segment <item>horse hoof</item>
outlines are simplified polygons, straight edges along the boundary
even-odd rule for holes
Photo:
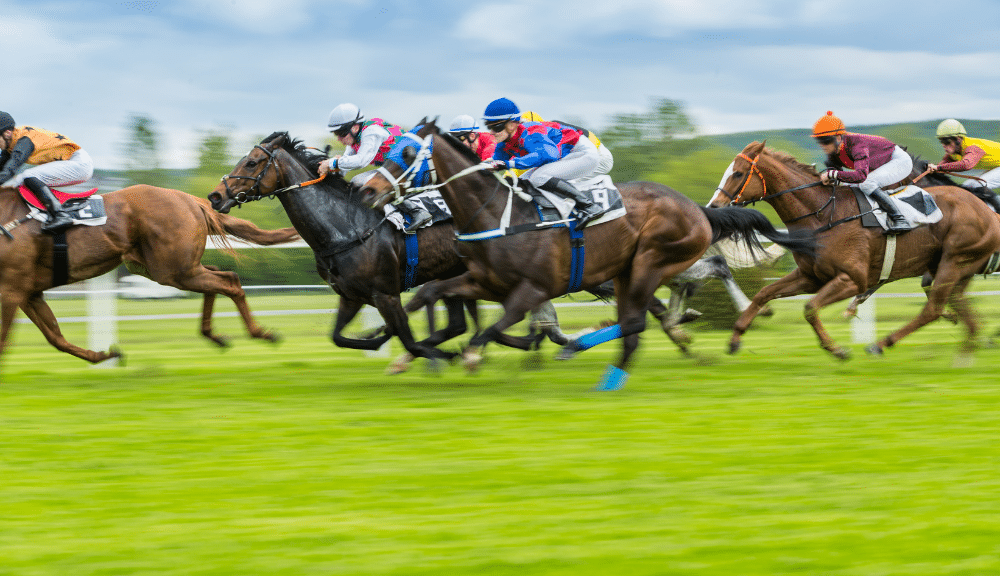
[[[104,361],[114,359],[118,359],[118,366],[125,366],[126,362],[126,357],[121,348],[117,346],[111,346],[107,352],[108,356]]]
[[[476,348],[469,348],[462,354],[463,364],[466,370],[470,374],[474,374],[478,372],[483,361],[483,356]]]
[[[742,346],[741,342],[737,341],[735,342],[731,342],[729,346],[728,353],[731,355],[735,355],[740,350]]]
[[[273,331],[268,330],[260,337],[270,343],[275,344],[280,343],[282,340],[280,333]]]
[[[440,375],[442,371],[441,365],[442,363],[439,358],[428,358],[427,365],[427,373],[433,375]]]
[[[851,357],[851,351],[848,349],[839,347],[831,350],[833,356],[843,361],[849,360]]]
[[[865,348],[866,353],[873,356],[883,356],[884,354],[883,348],[877,343],[873,343]]]
[[[774,310],[768,305],[764,305],[758,313],[757,316],[766,317],[772,317],[774,314]]]
[[[407,352],[398,357],[388,365],[385,371],[386,375],[397,375],[408,371],[411,367],[411,363],[415,357]]]

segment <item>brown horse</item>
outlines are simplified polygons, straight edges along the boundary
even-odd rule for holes
[[[764,142],[753,142],[734,159],[733,173],[713,197],[710,206],[741,205],[762,200],[772,205],[780,218],[791,229],[808,229],[819,234],[821,248],[816,256],[795,254],[796,270],[762,289],[737,321],[730,343],[730,354],[739,350],[742,336],[761,307],[772,299],[807,293],[817,294],[805,305],[805,318],[813,326],[822,347],[840,359],[849,358],[850,351],[836,344],[826,332],[819,318],[819,311],[825,306],[866,292],[880,285],[888,239],[879,228],[862,228],[857,200],[848,186],[826,187],[820,185],[818,172],[812,167],[798,162],[786,154],[765,147]],[[931,194],[944,215],[941,221],[897,235],[895,258],[886,281],[923,275],[927,271],[933,275],[933,284],[925,306],[918,316],[904,326],[868,348],[869,353],[880,354],[904,337],[940,316],[945,303],[949,300],[967,328],[967,336],[961,347],[963,354],[973,350],[978,326],[963,295],[974,274],[983,269],[990,256],[1000,248],[1000,222],[984,203],[963,189],[955,186],[926,186],[926,190]]]
[[[223,294],[234,300],[251,337],[275,341],[276,335],[258,325],[250,312],[238,275],[200,264],[209,235],[225,238],[226,233],[259,245],[272,245],[298,239],[292,228],[272,231],[263,230],[248,221],[215,213],[206,201],[179,191],[144,185],[137,185],[102,195],[108,223],[97,227],[77,226],[66,231],[68,250],[68,284],[108,273],[123,263],[164,285],[204,294],[201,333],[221,347],[227,344],[226,338],[213,334],[211,319],[216,294]],[[17,308],[21,308],[52,345],[59,350],[93,363],[122,356],[117,347],[103,353],[70,344],[62,335],[55,316],[43,298],[43,291],[54,286],[53,237],[39,232],[40,225],[33,219],[27,224],[11,228],[13,240],[0,238],[0,355],[6,344]],[[15,188],[0,188],[0,223],[17,222],[26,216],[28,208]]]
[[[645,327],[645,314],[656,289],[699,260],[713,241],[726,237],[741,237],[754,242],[757,232],[794,250],[811,251],[813,238],[779,234],[760,212],[741,208],[708,210],[667,186],[646,182],[636,182],[618,185],[627,211],[627,216],[587,227],[584,232],[585,260],[580,288],[594,288],[609,279],[614,279],[619,323],[593,333],[567,345],[575,352],[617,338],[624,338],[621,359],[607,371],[600,387],[605,389],[621,387],[628,374],[624,371]],[[567,228],[550,228],[458,244],[458,249],[467,262],[469,272],[440,284],[445,292],[470,298],[502,302],[504,313],[501,320],[471,339],[466,359],[470,367],[477,367],[479,350],[543,301],[568,293],[572,254]],[[462,233],[495,230],[509,213],[509,227],[537,222],[537,213],[532,203],[516,201],[513,192],[493,173],[476,169],[481,160],[453,137],[442,133],[432,120],[415,132],[423,144],[420,152],[403,150],[402,159],[429,154],[437,175],[445,181],[439,191],[453,214],[456,229]],[[383,168],[383,173],[371,179],[362,191],[367,201],[378,209],[391,199],[394,185],[386,176],[397,180],[406,168],[390,160]]]

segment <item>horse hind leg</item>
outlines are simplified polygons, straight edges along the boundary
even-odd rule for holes
[[[113,345],[107,352],[99,352],[83,348],[68,342],[61,332],[56,317],[40,293],[28,298],[21,306],[26,315],[39,329],[48,342],[54,347],[59,350],[95,364],[109,359],[122,357],[122,351]],[[4,315],[4,324],[6,328],[6,311]],[[6,342],[6,329],[2,338]],[[5,302],[4,309],[8,308]]]
[[[187,278],[177,279],[169,284],[181,289],[204,294],[201,324],[201,334],[221,347],[229,344],[226,337],[215,334],[212,325],[212,316],[216,294],[223,294],[233,301],[249,334],[252,338],[275,342],[281,339],[275,332],[261,327],[255,320],[247,302],[245,294],[236,272],[222,271],[217,266],[199,265],[199,269]]]

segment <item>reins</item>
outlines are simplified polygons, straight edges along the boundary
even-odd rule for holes
[[[934,172],[951,176],[955,176],[967,179],[975,180],[984,186],[987,184],[985,180],[976,176],[963,174],[958,172],[943,170],[939,170],[933,171],[929,168],[917,177],[912,179],[912,182],[915,183],[931,173]]]

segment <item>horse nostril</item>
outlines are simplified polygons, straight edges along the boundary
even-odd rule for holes
[[[212,192],[207,197],[214,206],[222,202],[222,197],[221,193],[216,192]]]

